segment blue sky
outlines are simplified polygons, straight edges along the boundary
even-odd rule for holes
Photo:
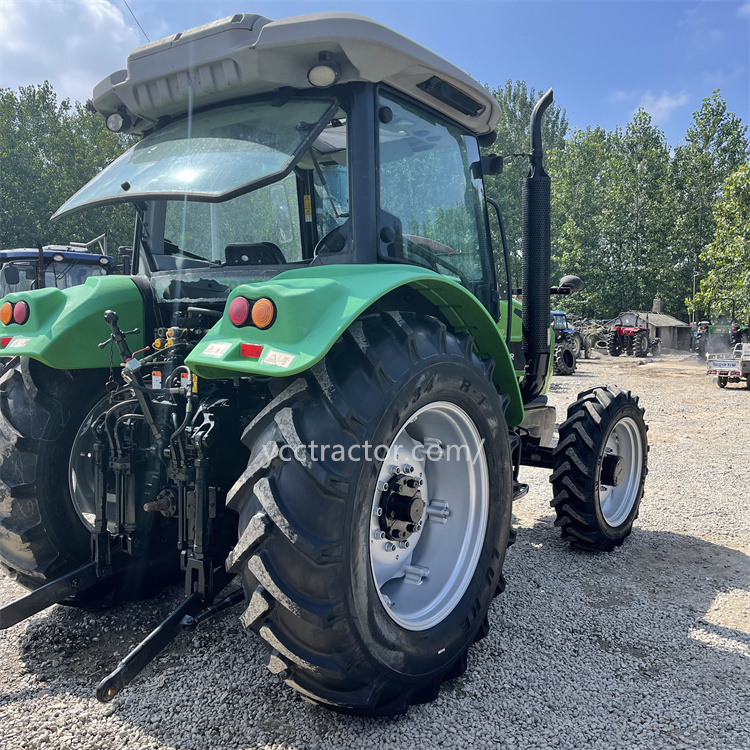
[[[638,106],[646,107],[673,147],[681,141],[700,102],[719,87],[730,108],[750,126],[750,0],[706,0],[698,3],[679,0],[512,0],[418,0],[270,2],[235,0],[103,0],[0,0],[0,86],[10,88],[49,80],[59,95],[85,101],[96,83],[111,72],[124,66],[128,51],[146,41],[128,9],[128,5],[151,41],[236,12],[254,12],[274,19],[303,13],[344,10],[368,15],[441,54],[484,83],[499,87],[508,79],[520,79],[537,89],[555,88],[556,103],[565,109],[571,126],[600,125],[608,129],[627,124]]]

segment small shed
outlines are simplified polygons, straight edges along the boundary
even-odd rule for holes
[[[621,314],[609,323],[610,326],[621,325],[647,325],[650,338],[660,338],[662,347],[668,349],[689,350],[691,343],[691,328],[689,324],[663,313],[630,311]],[[637,323],[631,322],[637,319]]]

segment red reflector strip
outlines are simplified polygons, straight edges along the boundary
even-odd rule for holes
[[[3,337],[1,338],[0,339],[0,348],[6,348],[10,342],[11,342],[13,337]]]
[[[250,358],[257,359],[261,356],[263,349],[263,345],[241,343],[241,356]]]

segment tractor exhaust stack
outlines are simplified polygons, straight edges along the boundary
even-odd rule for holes
[[[550,318],[550,267],[551,245],[550,240],[551,182],[543,167],[541,124],[543,114],[554,98],[551,88],[537,103],[532,113],[530,123],[531,137],[530,170],[522,185],[522,278],[523,300],[523,350],[526,362],[526,374],[521,387],[524,403],[528,403],[538,396],[543,389],[550,358],[549,324]]]

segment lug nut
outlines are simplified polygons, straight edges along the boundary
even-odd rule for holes
[[[380,481],[377,483],[377,487],[378,491],[383,492],[387,492],[389,488],[389,484],[384,481]]]
[[[382,507],[378,506],[379,507],[374,508],[373,513],[374,516],[378,518],[382,516],[383,512],[383,511]]]
[[[386,552],[390,552],[395,551],[396,547],[395,546],[392,542],[387,542],[385,545],[385,550]]]
[[[413,472],[414,471],[414,467],[406,463],[403,467],[403,472],[407,474],[409,474]]]
[[[403,549],[405,549],[409,547],[409,542],[407,541],[400,541],[398,544],[399,547]]]
[[[402,472],[402,468],[396,465],[391,465],[389,468],[391,474],[394,475],[400,475]]]
[[[383,538],[385,536],[385,532],[381,530],[377,530],[373,533],[373,537],[378,540]]]

